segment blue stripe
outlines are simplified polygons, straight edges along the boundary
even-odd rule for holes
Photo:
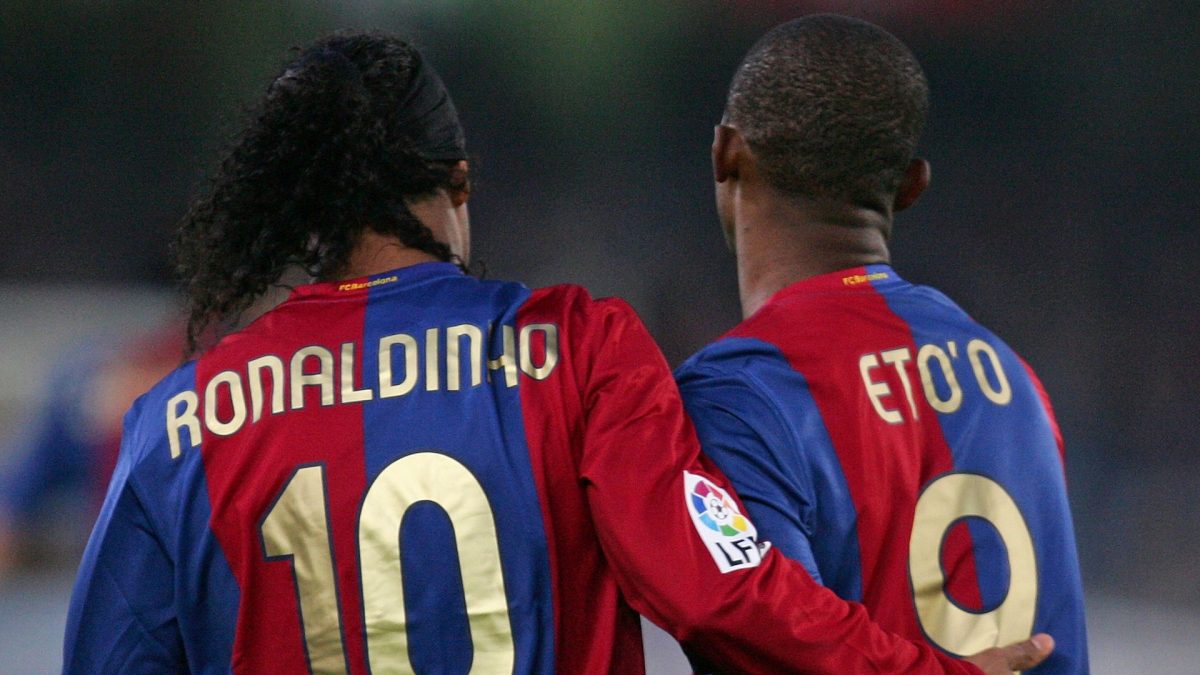
[[[518,284],[479,281],[437,266],[418,266],[416,277],[405,274],[397,281],[373,287],[369,295],[363,341],[363,364],[378,363],[380,338],[400,332],[411,336],[419,343],[418,376],[415,388],[405,395],[366,402],[363,411],[367,484],[393,461],[416,452],[429,451],[444,453],[464,465],[480,483],[493,511],[516,652],[515,672],[550,673],[554,668],[553,606],[546,538],[524,432],[518,388],[508,388],[501,373],[488,381],[486,360],[503,353],[501,330],[488,338],[488,327],[515,323],[517,309],[530,292]],[[400,531],[411,657],[416,671],[465,671],[473,655],[453,528],[444,510],[432,503],[420,503],[407,512]],[[447,391],[446,327],[462,324],[478,326],[484,333],[484,380],[472,387],[466,338],[462,342],[460,391]],[[438,328],[438,390],[426,391],[426,329]],[[378,370],[364,367],[362,387],[378,389]],[[395,381],[404,379],[404,362],[398,348],[393,354]]]
[[[918,349],[927,344],[938,345],[950,358],[952,371],[963,392],[961,409],[937,415],[956,471],[978,473],[995,480],[1013,497],[1031,532],[1038,563],[1039,591],[1034,630],[1050,632],[1057,641],[1056,651],[1036,672],[1076,672],[1081,663],[1086,671],[1086,649],[1078,563],[1057,442],[1038,393],[1016,354],[994,335],[975,322],[939,291],[902,282],[887,266],[871,266],[869,272],[888,272],[889,278],[875,284],[893,312],[908,324]],[[984,396],[966,352],[969,341],[980,338],[995,349],[1012,391],[1012,401],[1006,405],[997,405]],[[985,607],[1003,597],[1008,585],[1007,563],[996,547],[987,547],[988,535],[976,525],[972,531],[984,545],[976,561]],[[947,399],[950,388],[939,367],[932,367],[933,379],[940,396]],[[980,359],[991,390],[999,386],[986,355]],[[923,395],[919,384],[914,381],[914,395]]]

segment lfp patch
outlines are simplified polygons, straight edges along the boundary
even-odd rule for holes
[[[722,573],[759,566],[767,546],[760,547],[756,540],[757,532],[752,522],[740,512],[737,505],[725,491],[704,477],[684,471],[685,498],[696,529]]]

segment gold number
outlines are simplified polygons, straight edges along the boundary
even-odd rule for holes
[[[464,465],[442,453],[420,452],[394,461],[377,476],[365,495],[359,517],[359,548],[368,658],[373,673],[414,673],[408,651],[399,529],[407,509],[420,501],[437,503],[449,516],[455,535],[474,655],[471,674],[512,673],[515,651],[505,592],[493,511],[481,485]],[[262,523],[263,537],[268,556],[295,555],[294,571],[301,598],[301,616],[309,659],[313,672],[343,673],[345,669],[331,555],[321,466],[298,469]],[[323,546],[324,558],[315,550]],[[319,573],[311,568],[324,564]]]
[[[323,466],[311,465],[297,468],[269,510],[260,527],[264,549],[269,559],[290,556],[298,592],[301,617],[310,667],[313,673],[345,673],[346,669],[328,523]]]
[[[474,651],[471,673],[512,673],[514,651],[493,514],[483,488],[465,466],[443,454],[423,451],[397,460],[380,473],[366,494],[360,515],[359,542],[368,647],[373,673],[413,673],[408,655],[402,574],[395,573],[400,566],[399,528],[406,511],[419,501],[431,501],[441,505],[451,520],[460,557],[464,595]]]
[[[1031,534],[1023,517],[1011,496],[995,481],[977,474],[953,473],[937,478],[925,488],[916,505],[909,554],[909,568],[918,618],[927,636],[944,649],[958,655],[970,655],[988,648],[1028,638],[1033,628],[1038,590],[1037,566]],[[944,590],[945,578],[941,565],[941,546],[945,533],[956,521],[967,517],[978,517],[986,520],[996,528],[1007,552],[1010,578],[1008,591],[1002,603],[989,612],[975,613],[960,609],[948,598]]]

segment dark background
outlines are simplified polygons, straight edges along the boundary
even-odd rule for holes
[[[475,156],[474,257],[486,261],[490,276],[522,279],[532,285],[579,281],[598,295],[625,295],[638,309],[674,365],[739,320],[733,262],[723,244],[712,204],[708,149],[730,76],[747,47],[772,24],[816,10],[834,10],[880,23],[907,41],[924,65],[932,86],[932,112],[920,150],[933,164],[933,184],[918,206],[898,218],[893,262],[909,280],[936,285],[1013,345],[1039,371],[1056,405],[1067,443],[1069,480],[1086,585],[1096,591],[1200,610],[1196,560],[1200,550],[1197,365],[1200,356],[1200,305],[1192,288],[1198,246],[1200,3],[1182,0],[1153,3],[1010,1],[501,3],[469,2],[41,2],[5,0],[0,11],[0,286],[6,292],[34,284],[170,284],[166,249],[173,227],[246,108],[266,87],[291,48],[336,28],[383,28],[408,36],[434,61],[455,97]]]

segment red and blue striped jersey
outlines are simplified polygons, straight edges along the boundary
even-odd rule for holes
[[[1088,669],[1081,583],[1064,479],[1061,437],[1048,401],[1036,376],[1011,349],[936,290],[907,283],[887,265],[875,265],[809,278],[782,289],[756,313],[683,364],[675,374],[705,452],[730,478],[762,534],[841,597],[864,603],[879,625],[904,636],[926,639],[950,653],[965,655],[1048,631],[1058,647],[1036,672],[1081,673]]]
[[[66,672],[320,672],[640,673],[644,669],[636,610],[669,629],[698,659],[740,672],[778,672],[807,666],[819,669],[969,670],[926,646],[887,634],[869,622],[865,611],[815,584],[803,568],[755,541],[755,530],[723,479],[702,456],[666,363],[630,307],[617,300],[592,301],[578,286],[532,290],[515,283],[476,280],[443,263],[426,263],[363,279],[300,286],[284,303],[167,377],[135,404],[127,418],[120,459],[83,560],[70,607],[64,656]],[[823,608],[821,623],[810,620],[811,607]],[[797,607],[798,593],[814,600]]]

